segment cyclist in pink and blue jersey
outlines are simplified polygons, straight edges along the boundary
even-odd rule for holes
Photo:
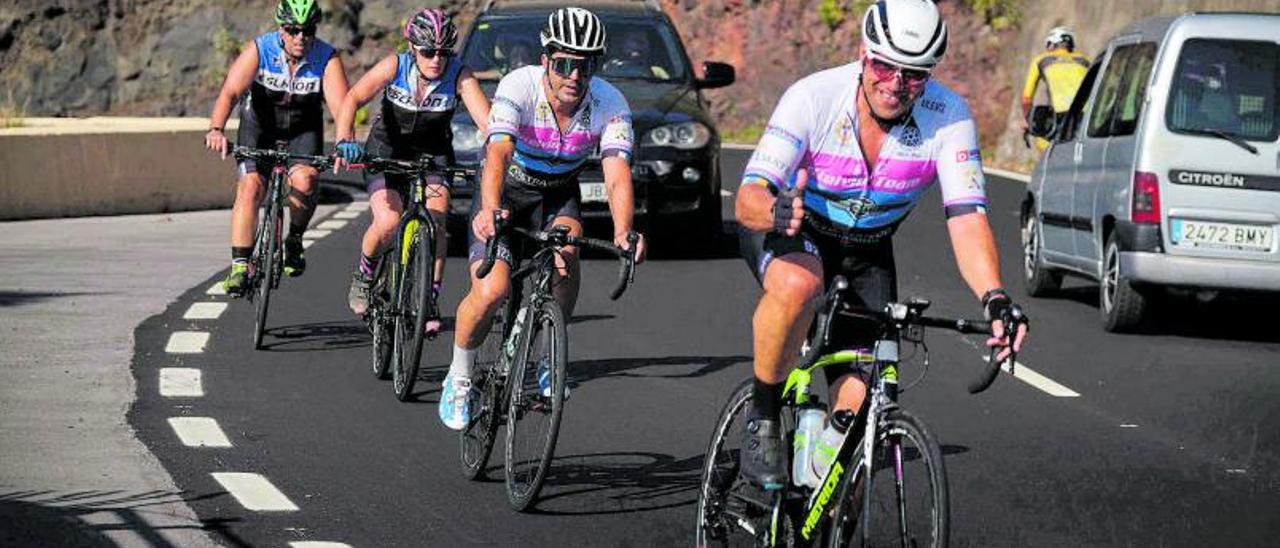
[[[571,7],[554,10],[540,36],[544,50],[540,64],[513,70],[499,82],[490,112],[485,162],[480,187],[472,200],[470,246],[471,288],[457,309],[453,360],[442,389],[438,415],[447,427],[461,431],[471,419],[471,371],[476,349],[487,335],[492,314],[510,289],[510,269],[515,259],[501,236],[495,236],[494,213],[499,212],[514,225],[541,230],[557,224],[568,226],[572,235],[582,235],[578,176],[592,153],[598,150],[613,221],[615,245],[629,250],[627,236],[632,230],[634,203],[630,166],[633,144],[630,109],[620,91],[595,75],[604,52],[605,27],[596,15],[585,9]],[[567,246],[556,260],[555,295],[567,317],[572,315],[579,284],[577,251]],[[476,275],[489,238],[500,237],[498,260],[489,275],[480,280]],[[539,381],[544,392],[550,391],[545,363],[539,365]],[[644,259],[644,237],[636,243],[637,262]]]
[[[947,30],[932,0],[879,0],[865,13],[860,60],[820,72],[797,81],[782,97],[745,171],[736,203],[736,216],[743,229],[743,254],[764,289],[753,319],[755,388],[741,456],[742,476],[768,490],[781,489],[787,481],[779,417],[783,382],[810,326],[826,282],[839,273],[849,278],[853,303],[877,310],[896,299],[896,275],[891,237],[927,189],[936,182],[941,188],[948,229],[961,275],[981,302],[989,318],[1001,318],[1014,304],[1001,287],[995,243],[986,215],[987,202],[975,124],[965,100],[930,76],[946,50]],[[834,410],[859,411],[866,392],[866,371],[827,368]],[[996,334],[986,344],[1004,349],[1021,346],[1026,328],[1008,338],[997,321]],[[832,342],[846,346],[869,346],[875,341],[851,332],[849,339]]]

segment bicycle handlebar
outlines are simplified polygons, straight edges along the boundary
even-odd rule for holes
[[[1019,328],[1027,322],[1020,308],[1013,307],[1001,318],[1003,325],[1003,331],[1006,338],[1010,340],[1009,355],[1005,361],[1009,364],[1009,370],[1012,375],[1016,366],[1017,353],[1013,348],[1013,343],[1016,339]],[[998,347],[993,347],[989,354],[986,366],[979,376],[971,381],[968,387],[969,394],[978,394],[989,388],[994,382],[1000,369],[1001,362],[997,360]],[[988,333],[990,333],[990,325],[988,321]]]
[[[445,156],[423,154],[415,160],[402,160],[384,157],[367,157],[364,162],[348,164],[348,169],[362,169],[371,168],[387,173],[410,175],[433,173],[453,175],[472,176],[476,175],[476,169],[447,164]]]
[[[496,261],[499,244],[497,236],[511,230],[544,246],[562,247],[571,245],[601,251],[618,257],[620,264],[618,282],[610,293],[611,300],[617,300],[634,280],[635,254],[639,235],[633,231],[628,234],[629,250],[623,249],[606,240],[571,235],[559,225],[550,231],[530,230],[509,225],[499,212],[494,211],[495,236],[487,240],[485,257],[477,272],[477,276],[482,279],[488,275]]]
[[[282,149],[265,149],[236,145],[233,150],[233,157],[238,161],[250,160],[257,161],[266,161],[276,165],[283,165],[289,160],[302,160],[308,162],[319,171],[326,171],[331,168],[336,158],[331,156],[299,154]]]
[[[881,311],[852,307],[838,300],[840,293],[848,287],[848,282],[839,276],[827,294],[828,301],[839,305],[834,311],[842,315],[892,325],[900,329],[912,325],[949,330],[965,334],[993,334],[992,321],[925,316],[921,312],[930,305],[927,300],[911,299],[904,303],[890,303]],[[985,391],[994,383],[1003,362],[996,360],[1000,348],[992,348],[988,357],[987,364],[976,378],[969,383],[968,390],[971,395]],[[1020,326],[1025,324],[1025,318],[1019,309],[1015,307],[1003,318],[1005,336],[1011,339],[1015,338]],[[1010,372],[1015,368],[1017,352],[1009,346],[1009,355],[1004,362],[1009,364]]]

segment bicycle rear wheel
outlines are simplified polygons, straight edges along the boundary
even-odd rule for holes
[[[372,373],[376,379],[385,380],[388,376],[393,350],[393,342],[394,322],[388,313],[390,289],[392,285],[394,263],[388,259],[391,254],[384,254],[379,261],[377,273],[370,297],[369,318],[372,340]]]
[[[411,222],[406,228],[405,251],[399,256],[403,266],[396,294],[398,312],[395,316],[395,337],[394,350],[393,389],[398,400],[403,401],[410,399],[417,378],[425,334],[425,325],[432,275],[433,257],[431,240],[425,222]]]
[[[460,458],[464,477],[473,480],[482,478],[496,438],[497,431],[505,413],[508,393],[505,388],[508,384],[504,344],[511,330],[511,323],[508,319],[513,318],[518,297],[511,295],[499,308],[495,314],[488,334],[476,353],[473,385],[480,397],[474,403],[473,418],[460,433]]]
[[[256,286],[256,312],[253,339],[254,349],[261,349],[269,307],[270,294],[278,282],[277,270],[281,268],[279,259],[282,222],[282,206],[273,199],[274,193],[269,192],[260,227],[255,258],[258,267],[253,274]]]
[[[904,546],[926,548],[945,548],[949,541],[949,498],[945,469],[938,443],[922,421],[901,408],[886,414],[877,431],[877,440],[873,445],[872,474],[868,478],[862,468],[846,476],[842,483],[840,503],[833,523],[829,546],[833,548],[847,546],[865,548],[887,546]],[[854,463],[862,463],[863,450],[861,444],[855,453]]]
[[[507,416],[506,463],[505,470],[509,504],[518,511],[525,511],[531,507],[544,483],[554,452],[563,411],[567,355],[566,327],[562,311],[554,300],[546,300],[530,313],[516,356],[509,382],[510,395]],[[540,373],[549,377],[544,383],[549,387],[545,392],[540,386]]]

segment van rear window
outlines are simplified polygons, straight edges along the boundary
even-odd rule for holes
[[[1277,99],[1280,94],[1280,45],[1271,42],[1207,39],[1190,39],[1183,45],[1173,83],[1166,119],[1170,130],[1181,133],[1199,133],[1207,131],[1220,131],[1255,141],[1275,141],[1280,131],[1280,111],[1277,107]]]

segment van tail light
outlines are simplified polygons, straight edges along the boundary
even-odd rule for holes
[[[1158,178],[1156,174],[1147,172],[1135,171],[1133,177],[1132,219],[1133,223],[1154,224],[1160,224],[1160,203]]]

